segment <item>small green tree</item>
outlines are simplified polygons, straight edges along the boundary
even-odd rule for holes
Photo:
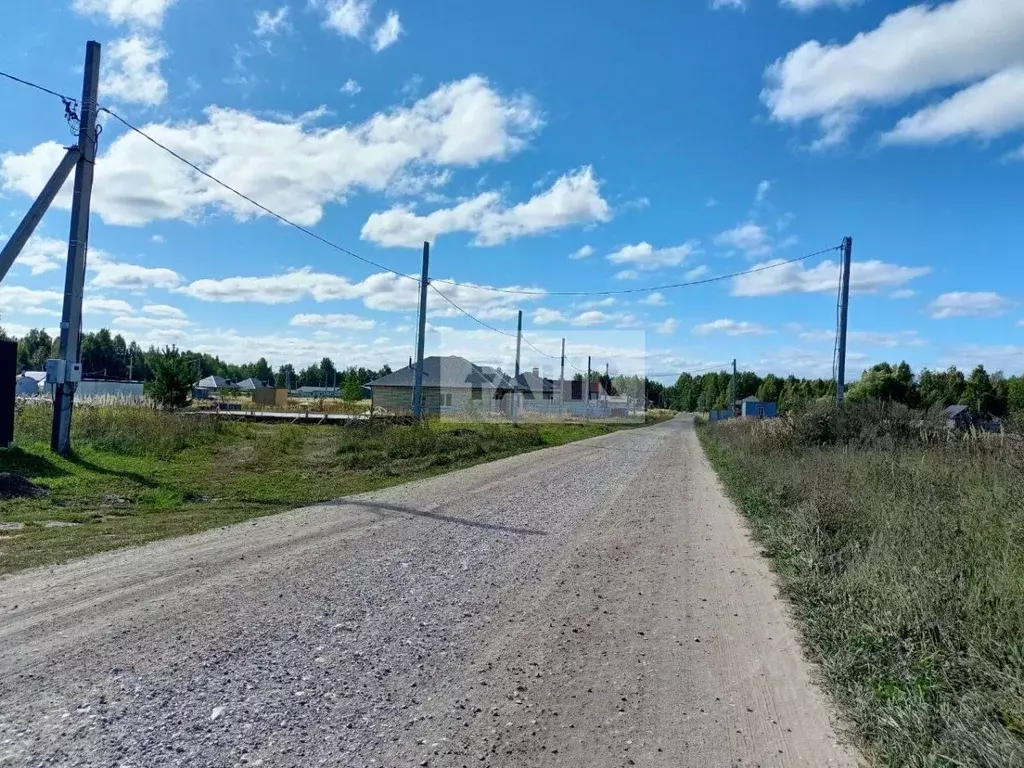
[[[342,400],[349,402],[354,402],[360,400],[362,395],[362,391],[358,376],[355,372],[349,372],[344,379],[342,391]]]
[[[192,387],[192,371],[187,361],[176,347],[168,347],[161,353],[151,356],[150,360],[153,379],[145,384],[146,395],[161,405],[170,408],[179,408],[187,405]]]

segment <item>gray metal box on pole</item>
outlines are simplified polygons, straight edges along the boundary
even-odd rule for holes
[[[51,436],[51,450],[65,456],[71,453],[71,424],[76,378],[71,372],[80,369],[80,343],[82,323],[82,308],[86,268],[93,179],[99,134],[97,128],[98,95],[101,49],[99,42],[88,41],[86,50],[78,141],[79,158],[75,170],[65,288],[60,333],[59,358],[65,365],[57,367],[65,373],[55,384],[53,421]]]

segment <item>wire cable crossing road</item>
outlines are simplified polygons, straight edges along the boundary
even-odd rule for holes
[[[0,765],[125,766],[743,766],[854,766],[857,757],[840,743],[825,698],[815,687],[768,571],[701,452],[690,419],[682,417],[652,427],[624,431],[235,526],[0,579]]]

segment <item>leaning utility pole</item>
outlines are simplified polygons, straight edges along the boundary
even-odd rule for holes
[[[737,398],[736,396],[737,392],[736,388],[737,380],[737,368],[736,359],[733,359],[732,364],[732,375],[730,387],[730,395],[732,411],[733,415],[736,415]]]
[[[54,412],[51,439],[51,450],[65,456],[71,453],[71,421],[75,389],[80,378],[80,348],[84,283],[85,278],[93,180],[99,133],[97,129],[98,93],[101,47],[98,42],[88,41],[86,52],[78,140],[79,155],[75,172],[64,299],[60,332],[59,362],[53,366],[55,375]]]
[[[842,405],[844,398],[846,357],[848,310],[850,286],[850,277],[852,253],[852,237],[844,237],[842,246],[843,254],[839,334],[836,398],[836,403]]]
[[[513,396],[511,406],[511,416],[514,424],[516,420],[516,403],[518,396],[518,381],[520,373],[520,360],[522,333],[522,311],[518,311],[517,338],[515,368],[515,377],[513,385]]]
[[[563,336],[562,341],[560,369],[560,378],[559,382],[560,386],[559,393],[559,413],[561,414],[563,410],[564,400],[564,385],[565,363],[565,339]]]
[[[419,314],[417,345],[417,363],[414,373],[414,386],[412,410],[414,418],[418,420],[422,417],[422,392],[425,343],[425,332],[427,305],[428,276],[429,262],[429,242],[424,241],[423,246],[422,269],[420,285]]]

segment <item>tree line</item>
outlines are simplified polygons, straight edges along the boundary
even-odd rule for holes
[[[845,396],[848,401],[878,400],[896,402],[918,409],[942,408],[959,404],[966,405],[981,416],[1000,418],[1024,413],[1024,376],[1007,376],[1001,372],[988,372],[983,365],[977,365],[968,376],[954,366],[944,370],[923,369],[917,375],[905,361],[895,365],[883,361],[864,371],[859,379],[846,387]],[[778,403],[780,411],[792,411],[818,398],[835,398],[835,383],[831,380],[776,376],[772,374],[762,377],[751,371],[741,371],[736,376],[736,400],[751,396]],[[665,388],[663,398],[670,407],[684,411],[705,411],[727,409],[731,403],[731,373],[719,372],[700,375],[681,374],[673,385]]]
[[[239,364],[230,363],[208,353],[167,347],[162,350],[154,346],[144,349],[134,341],[128,342],[119,334],[113,336],[107,328],[83,334],[81,340],[81,357],[84,377],[152,382],[162,363],[171,358],[193,384],[208,376],[217,376],[235,382],[253,378],[271,386],[286,387],[318,386],[344,388],[349,381],[359,389],[368,382],[392,372],[388,364],[377,370],[356,366],[339,369],[329,356],[298,370],[290,363],[281,365],[275,370],[264,356],[254,362]],[[18,340],[18,366],[20,370],[43,370],[46,360],[58,356],[59,338],[50,336],[44,329],[32,329]],[[0,340],[9,338],[0,327]]]

